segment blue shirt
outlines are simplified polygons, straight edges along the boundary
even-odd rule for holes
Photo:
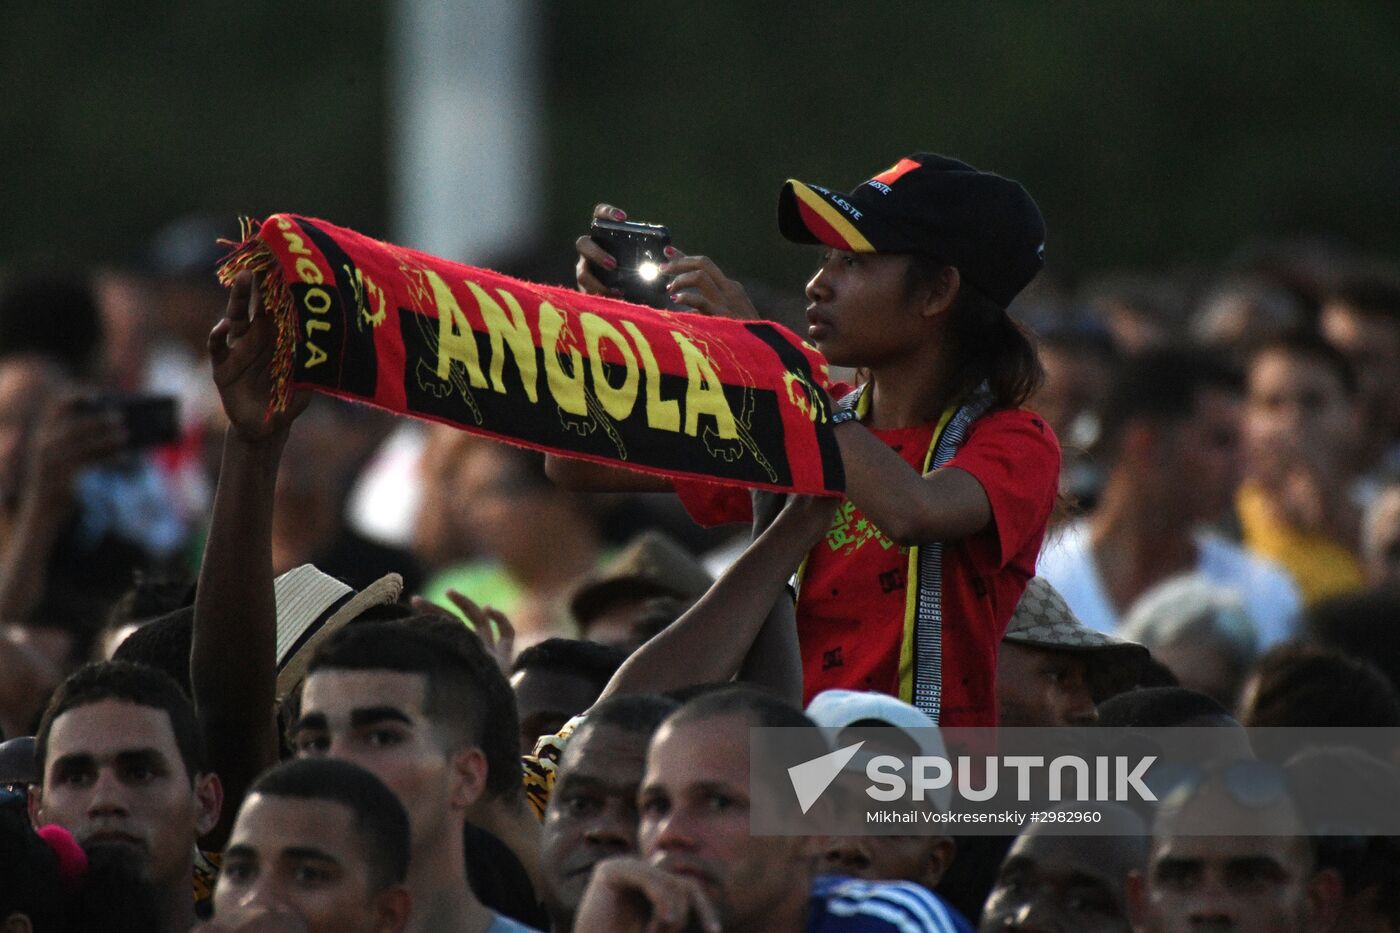
[[[838,876],[824,876],[816,879],[812,885],[807,933],[975,933],[970,923],[936,894],[921,886],[905,882],[873,882]]]
[[[493,921],[485,933],[537,933],[539,932],[503,915],[495,914]]]

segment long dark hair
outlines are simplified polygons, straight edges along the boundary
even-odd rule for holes
[[[954,343],[960,364],[955,384],[957,397],[965,397],[985,381],[989,386],[995,408],[1015,408],[1025,404],[1043,383],[1045,374],[1032,337],[1001,305],[981,293],[964,278],[950,310],[948,335]],[[913,254],[908,267],[906,290],[910,296],[935,287],[943,271],[952,264],[935,257]]]

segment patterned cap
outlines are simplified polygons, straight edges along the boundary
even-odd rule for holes
[[[1077,619],[1060,593],[1046,580],[1038,576],[1031,579],[1011,618],[1003,640],[1041,649],[1087,654],[1091,659],[1091,679],[1105,686],[1121,684],[1132,686],[1150,656],[1148,649],[1141,645],[1087,627]]]

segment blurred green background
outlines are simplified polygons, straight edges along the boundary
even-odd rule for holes
[[[812,258],[778,239],[772,219],[776,190],[788,175],[848,188],[911,150],[931,148],[1020,179],[1037,198],[1048,220],[1050,269],[1067,283],[1104,270],[1220,263],[1252,236],[1306,233],[1334,236],[1366,252],[1394,254],[1400,246],[1400,5],[1393,2],[991,3],[710,2],[672,5],[560,2],[538,4],[544,22],[544,201],[521,209],[542,211],[541,277],[568,277],[571,247],[596,199],[624,205],[634,218],[670,224],[682,249],[714,255],[731,274],[788,287],[803,280]],[[364,0],[106,3],[9,1],[0,14],[0,169],[4,195],[0,266],[36,250],[86,260],[129,260],[164,221],[196,210],[232,215],[293,209],[384,236],[389,215],[387,4]]]

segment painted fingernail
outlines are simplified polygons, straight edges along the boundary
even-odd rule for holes
[[[622,221],[626,219],[626,215],[624,211],[614,208],[612,213],[613,220]]]
[[[604,265],[609,269],[617,269],[617,260],[611,256],[605,256],[603,262]]]
[[[671,245],[664,248],[663,253],[667,258],[674,258],[679,254],[677,249]]]

